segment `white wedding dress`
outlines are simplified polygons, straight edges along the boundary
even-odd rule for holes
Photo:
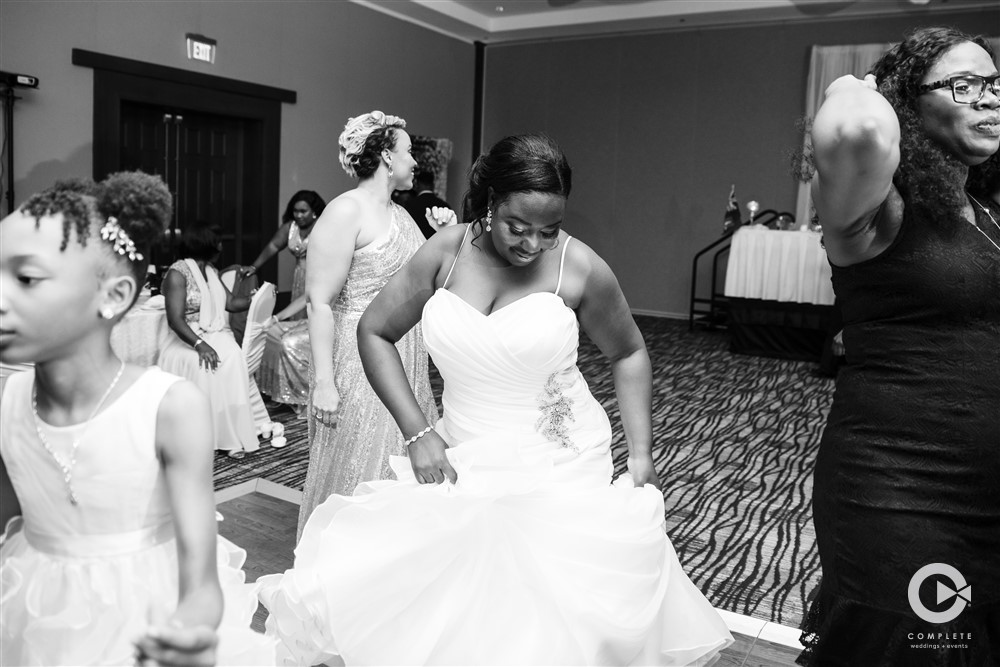
[[[444,380],[444,416],[435,428],[451,446],[447,454],[458,474],[457,484],[418,485],[406,458],[394,457],[392,464],[398,480],[360,484],[352,497],[332,496],[312,513],[296,549],[294,569],[262,579],[261,599],[270,611],[266,632],[282,639],[287,664],[310,665],[339,658],[349,665],[703,665],[733,641],[723,621],[682,570],[664,529],[664,501],[656,487],[633,488],[629,479],[612,484],[611,427],[606,413],[592,396],[576,364],[579,329],[575,314],[555,292],[532,294],[486,316],[443,287],[427,301],[422,318],[426,345]]]

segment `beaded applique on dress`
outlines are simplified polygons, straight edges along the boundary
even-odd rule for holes
[[[565,396],[563,392],[564,387],[556,379],[557,374],[553,373],[548,377],[542,392],[538,397],[539,407],[541,414],[534,428],[552,442],[558,442],[563,446],[579,453],[578,447],[569,439],[567,422],[573,421],[572,400]]]

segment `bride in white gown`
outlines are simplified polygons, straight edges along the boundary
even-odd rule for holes
[[[612,272],[592,250],[560,230],[571,172],[559,148],[548,137],[522,136],[503,139],[473,165],[468,199],[475,222],[446,229],[433,236],[375,298],[359,324],[359,347],[369,379],[408,440],[409,461],[399,456],[391,463],[399,480],[362,483],[351,497],[333,495],[314,511],[298,544],[294,569],[263,579],[262,601],[269,608],[268,633],[280,637],[290,665],[342,660],[347,664],[412,665],[705,665],[733,640],[722,620],[682,570],[664,529],[664,504],[651,457],[651,369],[643,341]],[[611,424],[576,366],[580,326],[610,359],[629,450],[629,475],[612,484]],[[444,417],[431,429],[409,387],[393,343],[421,320],[427,348],[444,379]]]

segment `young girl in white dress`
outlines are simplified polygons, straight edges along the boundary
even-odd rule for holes
[[[147,249],[169,218],[171,195],[159,177],[123,172],[96,185],[88,180],[61,184],[34,196],[0,223],[0,360],[6,363],[34,362],[34,369],[8,377],[0,406],[0,485],[16,492],[16,503],[4,503],[4,517],[21,514],[8,522],[0,550],[0,621],[0,663],[7,665],[210,664],[274,664],[274,644],[248,629],[257,604],[240,568],[246,552],[217,537],[212,482],[211,418],[205,398],[192,383],[157,369],[133,366],[117,358],[110,345],[110,331],[134,303],[145,274]]]

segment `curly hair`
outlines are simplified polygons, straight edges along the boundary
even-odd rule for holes
[[[928,27],[910,31],[902,42],[886,51],[870,69],[878,84],[878,90],[894,109],[900,125],[900,162],[892,181],[909,206],[925,215],[933,223],[944,229],[953,229],[959,221],[965,203],[964,184],[961,177],[967,167],[927,136],[917,105],[919,85],[926,74],[949,49],[964,43],[973,43],[983,48],[991,57],[995,57],[989,42],[981,36],[973,36],[951,27]],[[812,119],[803,119],[799,124],[806,137],[804,150],[791,155],[793,173],[802,181],[809,182],[815,173],[815,164],[809,135]],[[969,183],[977,183],[989,167],[969,168]]]
[[[394,150],[397,143],[397,128],[383,127],[372,131],[366,138],[361,152],[354,158],[353,165],[355,173],[359,180],[363,180],[373,175],[382,161],[381,155],[383,150]]]
[[[878,90],[894,109],[900,124],[900,163],[892,181],[908,205],[928,216],[929,220],[951,228],[961,217],[961,211],[966,202],[964,192],[967,166],[927,136],[917,104],[919,86],[926,74],[945,53],[955,46],[970,42],[976,44],[994,56],[991,46],[983,37],[969,35],[952,27],[929,27],[912,31],[897,45],[887,51],[870,69],[878,84]]]
[[[1000,193],[1000,152],[996,152],[985,162],[970,168],[966,188],[973,196],[982,199],[989,199]]]
[[[53,186],[33,195],[20,206],[19,211],[36,219],[36,229],[41,218],[58,214],[63,216],[62,240],[59,250],[63,251],[67,248],[72,231],[80,245],[85,246],[90,235],[90,229],[93,218],[97,215],[94,198],[98,186],[91,179],[75,178],[56,182]]]
[[[308,205],[314,214],[318,217],[322,212],[326,206],[326,202],[317,192],[309,190],[300,190],[291,197],[281,218],[283,224],[290,222],[294,219],[294,207],[298,202],[303,201]]]
[[[482,234],[482,219],[486,216],[489,205],[489,196],[491,189],[495,198],[494,207],[516,193],[535,192],[559,195],[568,198],[572,184],[572,171],[562,150],[554,140],[543,134],[525,134],[505,137],[492,146],[487,153],[481,155],[472,166],[469,173],[469,188],[464,197],[463,220],[479,227],[476,232],[476,239]]]
[[[108,257],[128,269],[139,285],[144,284],[150,248],[161,236],[169,221],[172,210],[172,196],[160,177],[136,171],[113,173],[98,184],[89,179],[77,178],[59,181],[51,187],[30,197],[20,208],[21,212],[38,220],[45,216],[61,214],[63,218],[63,235],[60,252],[67,248],[72,232],[80,246],[86,246],[90,237],[100,239],[100,229],[110,217],[114,217],[144,258],[133,261],[115,252],[110,244],[105,243]]]
[[[391,150],[395,148],[397,140],[397,131],[406,127],[406,121],[398,116],[388,115],[378,110],[349,119],[338,140],[341,164],[348,175],[363,180],[375,173],[381,161],[381,152],[387,149]]]

